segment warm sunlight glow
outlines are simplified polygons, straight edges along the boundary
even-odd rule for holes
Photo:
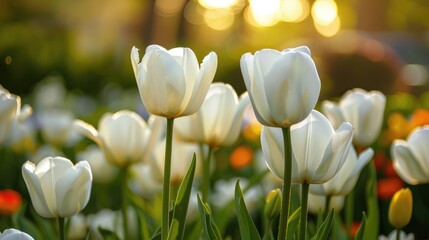
[[[316,0],[313,5],[311,11],[315,24],[319,25],[328,26],[332,25],[335,20],[337,17],[337,7],[336,3],[332,0]]]
[[[229,8],[220,8],[218,9],[206,9],[203,16],[204,16],[204,22],[211,28],[217,30],[225,30],[229,28],[233,25],[234,21],[234,11]]]
[[[278,10],[280,6],[280,0],[250,0],[250,6],[246,9],[245,16],[247,21],[251,24],[255,26],[262,27],[266,27],[274,25],[279,21],[277,14]]]
[[[233,6],[239,1],[235,0],[198,0],[198,1],[203,7],[208,8],[214,9],[219,8],[228,8]]]
[[[280,4],[279,15],[280,15],[280,19],[285,22],[299,22],[303,20],[308,16],[309,12],[309,5],[307,0],[282,0]]]
[[[317,23],[319,22],[315,21],[314,20],[314,25],[318,33],[326,37],[331,37],[338,33],[340,29],[341,25],[341,22],[339,17],[338,16],[328,25],[322,25]]]

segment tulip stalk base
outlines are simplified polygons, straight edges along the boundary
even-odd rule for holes
[[[308,198],[309,188],[309,184],[305,183],[303,183],[302,186],[302,195],[301,199],[302,199],[301,205],[300,220],[300,227],[299,238],[297,239],[304,240],[306,239],[306,237],[307,219],[308,215]]]
[[[208,200],[210,184],[210,170],[211,160],[213,156],[213,148],[211,147],[209,147],[209,151],[205,160],[203,163],[203,173],[204,173],[202,177],[203,177],[202,182],[202,198],[203,202],[207,202]],[[204,149],[202,148],[201,148],[202,150]]]
[[[291,184],[292,170],[292,155],[291,136],[290,127],[287,127],[282,129],[283,134],[284,152],[285,161],[284,166],[284,179],[282,193],[282,210],[281,210],[279,226],[278,237],[279,240],[285,240],[288,229],[288,223],[290,203]]]
[[[128,167],[127,167],[123,169],[123,175],[121,180],[122,188],[122,197],[121,202],[122,206],[121,207],[123,222],[123,228],[125,239],[129,239],[128,230],[128,210],[127,212],[128,204],[128,186],[127,179],[128,171]]]
[[[67,239],[65,237],[65,219],[63,217],[59,217],[57,218],[58,230],[59,240],[63,240]]]
[[[162,206],[161,239],[166,240],[168,236],[169,228],[169,217],[170,195],[170,183],[171,167],[172,145],[172,138],[173,132],[174,118],[167,118],[166,142],[165,154],[164,175],[163,187],[162,200]]]

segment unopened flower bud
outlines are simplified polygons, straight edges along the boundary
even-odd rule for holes
[[[411,218],[412,214],[412,194],[409,188],[402,188],[395,193],[391,201],[389,208],[389,221],[391,225],[398,229],[402,228],[408,224]]]
[[[278,189],[273,190],[267,195],[266,200],[265,211],[265,215],[269,220],[273,219],[280,213],[281,209],[281,204],[282,200],[281,193],[280,189],[276,188]]]

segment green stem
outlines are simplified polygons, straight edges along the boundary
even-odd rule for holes
[[[121,208],[123,220],[123,227],[124,235],[125,239],[129,239],[128,226],[128,210],[127,212],[128,204],[128,194],[127,196],[128,190],[127,179],[128,171],[128,167],[125,167],[123,170],[123,175],[121,180],[122,188],[122,199],[121,204],[122,204]]]
[[[354,213],[354,203],[355,193],[355,189],[354,189],[346,196],[345,211],[345,223],[347,232],[350,237],[352,224],[353,223]]]
[[[398,228],[397,230],[396,228],[396,240],[400,240],[400,231],[402,231]]]
[[[284,174],[282,196],[282,208],[280,216],[280,221],[279,225],[278,238],[280,240],[285,240],[288,229],[288,224],[290,201],[291,186],[292,164],[292,151],[291,140],[290,127],[285,127],[287,128],[282,128],[283,135],[284,149],[284,156],[285,160],[284,167]]]
[[[302,186],[302,190],[301,194],[302,194],[301,200],[302,200],[301,204],[300,221],[300,229],[299,238],[297,239],[304,240],[306,239],[306,234],[308,210],[308,200],[309,184],[305,183],[303,183]]]
[[[272,220],[270,219],[269,219],[266,226],[265,233],[263,239],[264,240],[269,240],[273,239],[271,237],[272,232],[271,231]]]
[[[169,216],[170,194],[170,184],[171,166],[172,144],[173,128],[174,122],[174,118],[167,118],[166,142],[165,151],[164,174],[163,190],[162,197],[162,212],[161,239],[166,240],[168,236],[169,228]]]
[[[330,195],[326,196],[325,208],[323,218],[324,220],[329,213],[330,209],[329,207],[332,199],[332,197],[333,196]]]
[[[59,217],[57,218],[58,230],[59,240],[63,240],[67,239],[65,237],[65,219],[63,217]]]
[[[208,202],[210,183],[210,166],[213,153],[213,148],[211,147],[209,147],[209,151],[203,163],[202,189],[202,198],[203,202]]]

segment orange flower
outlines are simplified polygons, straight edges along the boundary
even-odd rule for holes
[[[6,190],[0,190],[0,214],[5,215],[11,215],[17,211],[18,211],[21,205],[22,201],[21,195],[16,191],[8,189],[4,189]]]
[[[230,158],[230,162],[231,166],[235,169],[239,169],[243,168],[247,166],[251,163],[253,156],[253,151],[250,147],[242,145],[242,146],[237,147],[231,154]]]
[[[410,131],[415,128],[419,126],[428,125],[429,123],[429,111],[425,109],[416,109],[413,114],[409,122],[410,127],[409,129]]]
[[[377,185],[377,194],[380,199],[385,200],[390,199],[395,193],[397,191],[402,188],[403,184],[402,180],[397,177],[391,177],[387,178],[378,180]]]

